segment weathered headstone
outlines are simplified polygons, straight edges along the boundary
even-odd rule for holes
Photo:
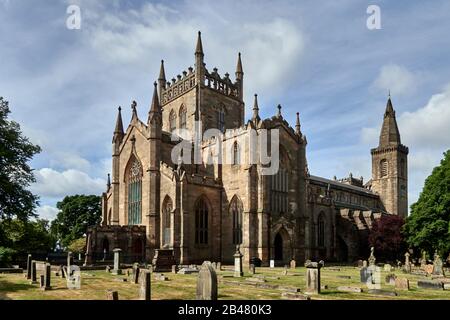
[[[217,300],[218,296],[218,292],[217,277],[216,273],[209,261],[205,261],[202,265],[199,272],[197,280],[197,284],[196,299],[199,300]]]
[[[221,262],[217,262],[216,267],[216,268],[219,272],[221,269]]]
[[[418,287],[421,288],[427,289],[442,290],[444,289],[444,286],[442,282],[441,281],[429,280],[419,280],[417,283]]]
[[[369,258],[368,257],[369,266],[375,265],[376,259],[374,253],[374,247],[371,247],[371,252]]]
[[[120,275],[122,274],[122,270],[120,268],[121,250],[122,251],[120,248],[116,248],[113,250],[114,254],[114,267],[112,271],[112,273],[116,275]]]
[[[51,288],[51,265],[48,263],[47,262],[45,269],[44,275],[45,283],[45,290],[50,290]]]
[[[360,282],[362,283],[366,283],[368,280],[369,276],[368,267],[362,267],[360,270]]]
[[[396,289],[405,290],[409,290],[409,280],[406,278],[400,278],[400,277],[395,279],[395,287]]]
[[[443,266],[443,262],[439,255],[436,252],[435,257],[433,263],[433,271],[432,273],[433,275],[444,276]]]
[[[290,262],[290,267],[291,269],[295,269],[296,267],[296,260],[292,259]]]
[[[141,268],[137,267],[135,269],[134,267],[133,278],[133,282],[134,284],[138,284],[139,283],[140,269]]]
[[[73,253],[69,251],[67,257],[67,269],[70,273],[71,267],[72,264],[73,266]]]
[[[45,290],[45,277],[44,275],[40,275],[40,283],[39,281],[40,285],[40,289],[42,290]]]
[[[250,264],[249,269],[249,273],[253,275],[255,274],[255,265],[254,264]]]
[[[397,278],[395,274],[388,274],[385,279],[385,283],[391,285],[395,285],[396,278]]]
[[[118,291],[108,290],[107,289],[106,294],[107,298],[105,299],[110,300],[119,300],[118,293]]]
[[[28,254],[27,259],[27,273],[26,277],[29,281],[31,278],[32,268],[31,263],[32,265],[32,255],[30,254]]]
[[[387,272],[391,272],[392,270],[392,266],[389,264],[385,264],[384,267],[384,271]]]
[[[36,284],[37,282],[37,276],[36,261],[32,260],[31,265],[31,284]]]
[[[236,248],[236,251],[234,255],[234,277],[241,277],[243,276],[243,272],[242,259],[243,256],[240,251],[239,244]]]
[[[289,266],[285,265],[283,270],[282,273],[283,276],[287,276],[288,274],[288,267]]]
[[[427,252],[424,250],[422,250],[422,256],[420,260],[420,264],[422,269],[424,269],[426,267],[427,263]]]
[[[338,291],[347,292],[361,293],[363,291],[362,288],[358,287],[344,286],[341,286],[337,287],[337,289]]]
[[[172,273],[175,274],[177,273],[177,265],[172,265]]]
[[[63,265],[60,265],[59,268],[59,275],[61,278],[65,278],[65,275]]]
[[[434,269],[434,265],[428,264],[426,265],[425,265],[423,269],[424,269],[425,272],[429,275],[431,275],[433,273]]]
[[[216,262],[213,262],[211,263],[214,270],[216,270],[217,266],[216,267]]]
[[[141,272],[141,276],[140,287],[139,296],[140,300],[151,300],[151,272],[148,270],[144,270],[142,271]]]
[[[270,268],[274,268],[275,266],[275,262],[272,258],[270,261]]]
[[[108,264],[105,269],[106,272],[110,273],[111,272],[111,268]]]
[[[364,260],[362,265],[363,269],[365,266],[367,269],[368,265],[368,262],[365,260]]]
[[[323,261],[317,262],[312,262],[308,259],[305,263],[306,271],[306,292],[317,294],[321,293],[320,292],[321,287],[320,282],[320,268],[324,265]]]
[[[410,256],[409,252],[406,252],[405,255],[405,262],[403,270],[407,273],[411,273],[412,265],[411,267]]]

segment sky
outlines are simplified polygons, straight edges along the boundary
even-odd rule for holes
[[[284,118],[294,126],[296,112],[300,113],[302,132],[308,137],[307,158],[311,174],[328,178],[345,177],[350,173],[367,181],[371,174],[370,149],[376,147],[388,94],[390,90],[403,143],[409,147],[409,205],[417,200],[425,180],[450,146],[450,80],[449,1],[368,1],[354,0],[332,1],[267,1],[261,0],[219,1],[188,0],[184,1],[70,0],[51,1],[0,0],[0,95],[10,102],[11,118],[19,123],[25,135],[42,147],[42,152],[31,161],[37,180],[30,189],[40,196],[41,206],[36,210],[41,218],[52,219],[57,215],[56,203],[66,195],[81,194],[100,194],[106,190],[106,174],[111,171],[111,142],[118,105],[122,106],[125,126],[129,123],[131,116],[130,102],[137,100],[139,116],[144,119],[149,109],[154,81],[158,78],[160,62],[164,58],[167,79],[171,79],[194,64],[194,54],[197,31],[201,30],[207,69],[217,67],[221,75],[227,72],[234,76],[238,52],[242,53],[246,118],[250,118],[253,96],[257,92],[261,117],[266,118],[277,114],[276,105],[281,104]],[[67,28],[67,21],[73,13],[67,10],[70,5],[78,5],[82,22],[79,29]],[[368,28],[367,21],[374,13],[366,11],[371,4],[380,8],[380,29]]]

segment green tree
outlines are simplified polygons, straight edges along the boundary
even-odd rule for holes
[[[62,245],[66,247],[70,245],[72,241],[81,238],[87,232],[87,227],[98,224],[101,220],[101,197],[94,195],[76,195],[72,196],[66,196],[62,201],[57,203],[57,207],[59,211],[55,220],[53,220],[50,229],[55,238],[60,240]]]
[[[426,250],[428,253],[432,253],[436,250],[445,258],[450,250],[450,150],[444,153],[444,158],[441,160],[440,165],[434,168],[431,175],[425,180],[425,184],[417,202],[411,206],[411,213],[406,222],[404,230],[408,244],[414,248]]]
[[[86,248],[86,238],[84,237],[82,237],[71,242],[69,246],[68,245],[68,250],[74,253],[84,253]]]
[[[32,169],[27,163],[33,156],[41,151],[40,147],[31,143],[22,133],[19,124],[16,122],[8,120],[8,116],[10,112],[9,105],[7,101],[0,97],[0,219],[10,219],[16,217],[22,220],[26,220],[30,217],[35,215],[33,211],[38,203],[38,197],[26,189],[35,181]]]

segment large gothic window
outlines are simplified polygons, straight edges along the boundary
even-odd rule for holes
[[[208,207],[204,199],[200,198],[195,207],[195,244],[208,244]]]
[[[131,225],[141,224],[142,222],[142,173],[142,168],[139,161],[134,157],[129,168],[127,185],[128,187],[128,224]]]
[[[388,174],[388,161],[386,159],[382,159],[380,162],[380,177],[386,177]]]
[[[321,212],[318,219],[318,246],[319,246],[323,247],[325,244],[325,220],[323,214],[323,212]]]
[[[166,197],[163,203],[162,212],[162,225],[163,241],[163,245],[171,245],[171,214],[173,210],[173,206],[172,201],[169,197]]]
[[[169,115],[169,128],[170,132],[173,132],[176,128],[176,112],[175,114],[174,110],[171,110],[170,114]]]
[[[233,244],[237,245],[242,243],[242,233],[243,235],[242,227],[242,223],[243,207],[242,203],[239,198],[235,196],[232,200],[230,206],[230,213],[232,216],[233,229],[232,230],[233,240]]]
[[[279,169],[277,173],[271,176],[271,191],[270,195],[271,199],[271,209],[272,213],[282,214],[288,212],[288,203],[289,181],[289,159],[284,149],[280,148],[280,158]]]
[[[180,108],[179,114],[180,124],[180,128],[182,129],[186,129],[186,118],[187,112],[186,108],[183,103],[183,105]]]

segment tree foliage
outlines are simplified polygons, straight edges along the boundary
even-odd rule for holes
[[[86,238],[84,237],[82,237],[71,242],[69,246],[68,247],[68,251],[70,251],[74,253],[84,253],[86,248]]]
[[[8,120],[8,116],[10,112],[9,106],[7,101],[0,97],[0,219],[8,219],[16,217],[21,220],[25,220],[34,215],[33,211],[38,203],[38,197],[26,189],[35,181],[32,169],[28,166],[28,162],[33,156],[41,151],[40,147],[31,143],[22,133],[19,124],[16,122]]]
[[[73,196],[66,196],[62,201],[57,203],[57,207],[59,211],[55,220],[52,221],[51,228],[51,232],[54,237],[60,240],[62,245],[65,247],[69,246],[73,241],[82,237],[87,232],[87,227],[98,224],[101,220],[101,197],[94,195],[75,195]]]
[[[411,206],[411,215],[407,218],[404,230],[408,244],[414,248],[426,250],[429,254],[437,250],[443,258],[450,252],[450,150],[444,153],[444,158],[441,160],[440,165],[434,168],[431,174],[425,181],[424,187],[419,197],[418,201]]]
[[[383,215],[380,219],[376,220],[373,225],[369,235],[369,244],[375,248],[376,256],[388,260],[393,261],[396,259],[401,259],[405,251],[406,247],[404,239],[401,233],[402,227],[404,224],[404,220],[400,216],[394,215]]]

